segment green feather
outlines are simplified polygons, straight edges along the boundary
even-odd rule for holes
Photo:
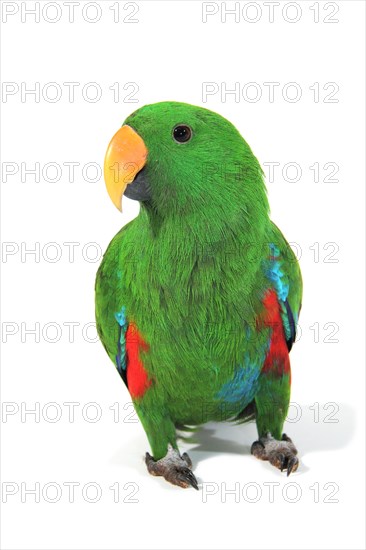
[[[196,425],[209,420],[222,420],[223,404],[217,396],[221,388],[233,378],[238,365],[242,365],[245,354],[255,360],[269,344],[270,331],[267,327],[256,333],[255,338],[247,338],[263,309],[262,300],[271,283],[266,276],[263,263],[268,254],[268,243],[273,242],[292,259],[283,265],[290,284],[289,302],[292,308],[299,310],[301,298],[301,280],[298,266],[282,235],[270,220],[268,202],[261,168],[251,149],[232,124],[217,114],[201,108],[179,103],[167,102],[145,106],[125,120],[143,139],[149,153],[144,171],[151,189],[152,200],[142,203],[139,215],[116,235],[106,251],[96,279],[96,316],[99,335],[114,363],[118,348],[119,326],[114,315],[125,305],[128,321],[134,321],[150,349],[140,354],[144,367],[153,383],[143,397],[135,400],[135,406],[149,438],[155,459],[165,455],[168,442],[175,446],[175,425]],[[183,144],[176,143],[172,137],[173,126],[184,123],[192,127],[192,140]],[[248,403],[245,398],[234,405],[233,418],[253,401],[252,395]]]

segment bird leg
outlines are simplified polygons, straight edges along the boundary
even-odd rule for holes
[[[162,476],[169,482],[184,488],[191,486],[197,490],[198,490],[198,484],[196,479],[191,470],[192,466],[192,463],[187,453],[180,455],[178,450],[169,445],[167,454],[159,460],[155,461],[149,453],[146,453],[145,461],[149,473],[155,476]]]
[[[282,471],[286,470],[288,476],[297,470],[299,463],[297,456],[297,450],[291,439],[285,434],[282,435],[282,439],[280,441],[273,438],[269,432],[265,437],[262,437],[253,443],[251,449],[251,453],[257,458],[263,460],[267,460],[274,466]]]

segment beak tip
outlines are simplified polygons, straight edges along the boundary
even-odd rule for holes
[[[114,202],[115,207],[122,213],[122,201],[118,202]]]

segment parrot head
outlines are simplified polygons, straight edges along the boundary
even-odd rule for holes
[[[115,206],[121,210],[122,195],[139,201],[143,207],[157,213],[163,218],[173,215],[181,217],[191,213],[219,219],[239,216],[246,217],[247,222],[254,222],[257,217],[268,215],[268,205],[262,170],[246,141],[229,121],[216,113],[200,107],[176,102],[163,102],[145,106],[132,113],[113,137],[107,149],[104,166],[104,175],[108,193]]]

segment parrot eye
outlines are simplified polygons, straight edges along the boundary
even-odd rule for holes
[[[180,143],[184,143],[190,140],[192,136],[192,131],[190,127],[186,125],[177,125],[173,130],[173,137],[176,142]]]

